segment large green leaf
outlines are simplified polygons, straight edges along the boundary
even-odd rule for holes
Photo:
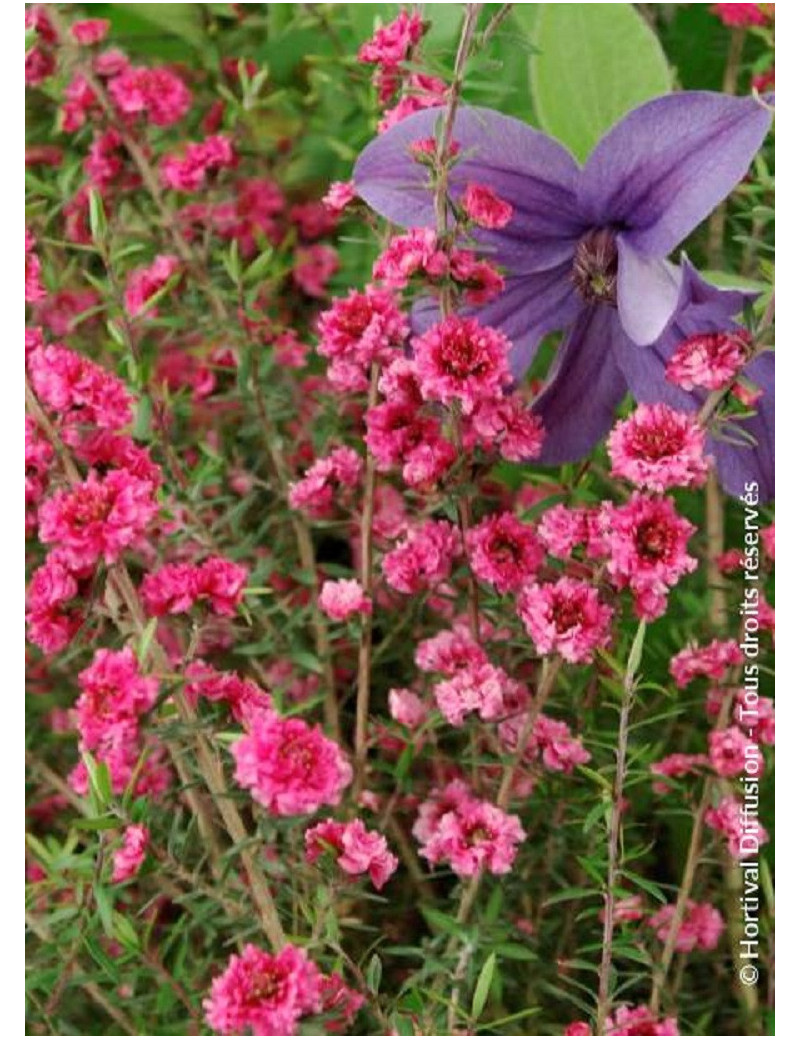
[[[546,131],[569,147],[579,161],[583,161],[604,132],[630,110],[650,98],[669,92],[671,85],[671,72],[658,39],[630,4],[542,4],[535,21],[533,42],[538,52],[531,59],[531,87],[539,123]]]

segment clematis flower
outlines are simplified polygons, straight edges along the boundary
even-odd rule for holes
[[[508,360],[515,378],[522,379],[544,335],[557,331],[565,332],[545,385],[534,404],[547,433],[540,460],[553,464],[580,459],[606,434],[628,389],[638,400],[697,410],[697,398],[676,397],[677,387],[667,386],[663,367],[686,335],[729,328],[748,295],[707,285],[685,259],[677,266],[666,259],[744,177],[772,122],[771,110],[760,101],[706,92],[684,92],[655,99],[630,112],[600,140],[582,168],[559,142],[519,121],[483,108],[460,108],[452,131],[462,157],[448,172],[448,189],[456,199],[475,181],[492,190],[513,208],[512,219],[503,228],[475,230],[474,238],[504,271],[504,290],[476,312],[482,325],[501,330],[514,344]],[[442,108],[413,114],[369,144],[355,164],[354,178],[358,194],[379,214],[402,226],[426,230],[435,224],[428,170],[413,158],[413,143],[435,134]],[[712,443],[724,487],[739,494],[742,473],[771,489],[773,359],[765,355],[753,361],[747,374],[764,390],[755,416],[742,425],[759,441],[755,450],[750,439]],[[416,328],[425,328],[437,319],[431,304],[417,308]]]

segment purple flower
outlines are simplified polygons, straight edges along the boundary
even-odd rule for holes
[[[564,146],[521,122],[486,109],[461,108],[456,116],[453,136],[462,157],[449,174],[449,193],[459,199],[470,181],[488,186],[515,208],[511,221],[501,230],[476,232],[475,239],[506,272],[505,290],[477,312],[482,322],[501,330],[514,342],[510,366],[521,379],[545,334],[565,331],[546,383],[534,406],[548,431],[541,460],[553,463],[573,461],[585,455],[607,432],[628,389],[640,400],[664,400],[679,407],[696,409],[701,401],[666,383],[663,366],[680,341],[693,332],[730,328],[747,295],[716,289],[704,282],[685,259],[679,267],[665,259],[744,177],[772,122],[771,110],[757,100],[704,92],[684,92],[655,99],[629,113],[601,139],[581,169]],[[431,109],[411,116],[371,143],[358,158],[354,176],[358,192],[378,213],[402,226],[434,226],[430,172],[411,157],[410,144],[434,135],[443,109]],[[713,443],[724,486],[738,495],[742,473],[771,489],[773,378],[772,357],[755,360],[747,374],[765,389],[749,431],[760,443]],[[415,321],[424,326],[437,319],[432,307],[421,307]]]

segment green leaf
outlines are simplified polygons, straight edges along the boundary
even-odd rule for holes
[[[143,4],[121,3],[113,6],[123,9],[166,32],[177,36],[201,50],[206,46],[206,37],[200,5],[191,3],[177,4],[150,3]]]
[[[365,979],[370,992],[377,995],[379,991],[382,974],[382,964],[380,958],[377,954],[373,954],[365,972]]]
[[[584,161],[600,137],[627,112],[649,99],[670,92],[672,80],[670,69],[658,40],[631,4],[543,4],[535,24],[533,43],[539,53],[531,59],[531,88],[538,119],[543,129],[564,143],[580,161]]]
[[[473,995],[471,1011],[471,1016],[473,1020],[477,1020],[480,1016],[486,1004],[495,969],[496,961],[496,955],[493,951],[487,958],[482,967],[478,977]]]

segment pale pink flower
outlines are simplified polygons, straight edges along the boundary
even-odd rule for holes
[[[744,656],[735,640],[721,640],[715,639],[703,647],[691,644],[674,656],[670,663],[670,673],[679,688],[684,688],[694,679],[700,677],[723,680],[729,668],[743,664]]]
[[[704,754],[688,754],[679,752],[671,754],[660,760],[650,765],[650,771],[655,777],[680,778],[689,775],[695,775],[704,767],[708,765],[708,757]],[[670,791],[670,786],[657,779],[653,782],[653,789],[656,793],[665,794]]]
[[[631,416],[618,422],[612,429],[607,443],[612,475],[623,478],[638,486],[661,492],[671,487],[698,487],[707,477],[709,459],[705,452],[705,432],[693,416],[677,411],[662,403],[641,404]]]
[[[726,927],[721,914],[708,903],[697,903],[688,899],[685,912],[678,931],[675,948],[678,952],[687,953],[696,949],[711,951],[716,948],[720,938]],[[647,923],[655,932],[660,941],[666,942],[676,910],[676,905],[665,905],[649,918]]]
[[[372,611],[372,602],[370,597],[365,594],[362,586],[356,579],[340,579],[335,581],[329,580],[324,582],[318,598],[319,607],[326,615],[334,620],[343,621],[356,614],[369,615]]]
[[[282,718],[272,712],[263,711],[250,720],[248,732],[230,746],[236,765],[235,779],[241,786],[249,789],[254,799],[272,813],[282,816],[300,815],[312,813],[325,804],[336,806],[340,802],[344,788],[352,781],[352,769],[339,746],[324,735],[318,726],[312,727],[299,718]]]
[[[385,837],[374,831],[369,831],[360,819],[345,823],[330,818],[310,828],[305,833],[306,860],[313,864],[327,852],[332,851],[340,868],[347,874],[354,876],[367,873],[376,889],[381,890],[397,868],[399,861],[390,851]]]
[[[570,775],[576,766],[585,764],[592,758],[584,747],[580,738],[575,738],[566,722],[554,719],[540,712],[536,718],[523,755],[523,761],[529,764],[535,762],[540,756],[544,766],[549,770]],[[520,749],[520,740],[528,722],[527,712],[519,712],[502,721],[497,731],[503,744],[508,750],[516,754]]]
[[[203,697],[212,702],[225,701],[236,719],[246,724],[253,716],[264,710],[272,710],[272,699],[267,692],[250,679],[243,679],[234,672],[220,672],[201,659],[196,659],[187,666],[185,673],[185,693],[191,703],[196,703],[199,697]]]
[[[341,182],[337,181],[331,184],[327,193],[322,199],[322,203],[332,212],[336,214],[341,213],[357,196],[354,181]]]
[[[713,391],[725,387],[738,373],[746,363],[752,350],[752,343],[749,334],[743,329],[735,333],[723,332],[700,333],[692,336],[679,345],[667,364],[665,371],[666,379],[687,391],[701,388]],[[756,6],[736,4],[732,7]]]
[[[464,668],[451,677],[437,683],[433,691],[437,705],[442,714],[451,725],[462,726],[466,715],[476,712],[483,721],[499,718],[504,712],[508,696],[516,691],[512,680],[503,670],[488,663]]]
[[[213,980],[209,996],[203,1002],[207,1022],[214,1032],[221,1035],[288,1036],[296,1033],[299,1020],[304,1016],[319,1011],[321,1007],[322,976],[302,949],[288,943],[275,955],[247,943],[240,954],[232,954],[225,970]]]
[[[707,825],[724,836],[727,840],[728,852],[733,859],[750,859],[757,855],[759,847],[770,840],[768,833],[746,805],[731,795],[721,799],[717,806],[707,810],[704,820]]]
[[[416,666],[423,672],[437,672],[450,676],[454,675],[462,668],[478,667],[488,661],[485,651],[471,636],[467,631],[459,630],[450,631],[446,630],[420,642],[416,648],[414,658]]]
[[[531,584],[522,589],[517,601],[517,610],[538,652],[543,655],[554,653],[573,663],[590,661],[595,650],[608,646],[610,638],[610,626],[613,610],[601,602],[598,590],[586,582],[562,576],[553,584]]]
[[[413,691],[402,688],[394,688],[389,691],[388,698],[389,711],[392,718],[397,722],[411,730],[419,728],[429,715],[428,709],[421,699]]]
[[[533,414],[523,400],[516,393],[498,400],[488,400],[481,402],[469,418],[469,427],[484,451],[496,451],[505,460],[517,462],[534,460],[539,456],[544,441],[545,431],[539,416]]]
[[[439,820],[432,835],[419,851],[432,864],[446,862],[459,877],[471,877],[483,869],[492,874],[501,875],[510,872],[517,854],[517,846],[526,836],[518,816],[506,813],[492,803],[471,798],[461,801],[457,808],[445,813]]]
[[[113,853],[113,869],[111,879],[112,883],[117,884],[130,880],[138,874],[145,857],[150,836],[148,828],[142,825],[130,825],[125,829],[122,846]]]

